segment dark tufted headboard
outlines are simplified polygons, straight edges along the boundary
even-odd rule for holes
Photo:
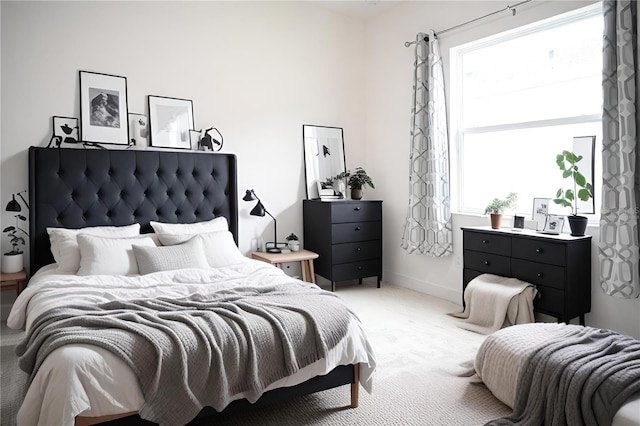
[[[225,216],[236,241],[238,233],[237,162],[235,155],[192,152],[78,149],[29,147],[30,252],[30,269],[32,274],[45,265],[53,262],[46,227],[80,228],[90,226],[112,225],[119,226],[140,222],[143,232],[151,232],[150,221],[178,223],[192,223],[211,219],[217,216]]]

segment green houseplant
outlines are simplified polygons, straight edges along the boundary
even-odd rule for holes
[[[566,150],[562,152],[563,153],[556,156],[556,163],[562,172],[563,178],[572,180],[573,188],[567,189],[559,188],[553,202],[564,207],[570,207],[572,213],[568,218],[571,230],[571,235],[578,236],[584,235],[588,220],[585,216],[578,216],[578,200],[587,201],[593,197],[593,187],[591,183],[587,181],[585,177],[579,170],[578,164],[583,158],[582,156]]]
[[[517,193],[511,191],[505,199],[495,198],[486,206],[484,214],[490,214],[491,218],[491,225],[494,230],[500,228],[501,217],[504,210],[511,208],[515,208],[518,197]]]
[[[369,186],[375,189],[374,183],[363,168],[357,166],[355,172],[348,174],[348,184],[351,189],[351,198],[359,201],[362,197],[362,191],[364,187]]]

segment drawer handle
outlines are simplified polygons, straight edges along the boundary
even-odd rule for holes
[[[541,278],[545,275],[542,273],[537,273],[537,277],[540,278]]]
[[[361,251],[361,247],[357,247],[356,251],[360,252]]]
[[[538,248],[537,250],[536,248],[536,253],[542,254],[544,251],[542,248]]]
[[[490,262],[488,261],[484,261],[484,265],[489,266],[490,264]]]
[[[488,244],[489,241],[487,240],[482,240],[483,245],[484,244]]]
[[[356,211],[360,211],[361,209],[361,207],[355,207],[354,210]]]
[[[361,230],[361,227],[359,226],[354,229],[357,231]]]

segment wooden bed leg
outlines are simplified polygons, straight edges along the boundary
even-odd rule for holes
[[[354,369],[354,380],[351,386],[351,408],[357,408],[359,401],[359,363],[353,365]]]

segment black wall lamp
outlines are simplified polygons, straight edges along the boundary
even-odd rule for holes
[[[273,219],[274,223],[274,242],[266,242],[266,251],[272,253],[280,253],[281,251],[280,244],[283,248],[287,243],[277,243],[277,222],[275,217],[268,212],[264,206],[261,201],[256,195],[253,189],[250,190],[246,190],[245,196],[243,198],[244,201],[252,201],[257,200],[258,202],[252,210],[251,209],[250,215],[264,217],[266,213]]]
[[[24,190],[17,193],[13,194],[12,195],[12,200],[9,201],[6,207],[6,211],[11,212],[19,212],[23,211],[19,203],[16,199],[16,195],[22,200],[28,210],[29,210],[29,206],[27,202],[23,196],[22,197],[22,192],[26,193],[28,191]]]

